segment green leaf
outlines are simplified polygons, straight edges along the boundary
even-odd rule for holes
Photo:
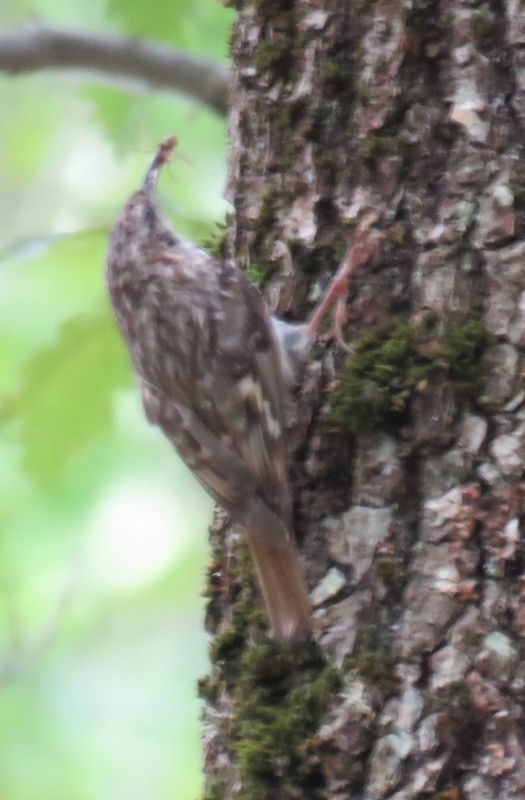
[[[197,52],[201,52],[211,58],[225,59],[227,51],[227,38],[233,15],[232,11],[214,0],[180,0],[175,4],[170,0],[155,0],[151,3],[145,3],[141,0],[107,0],[107,8],[108,14],[117,18],[127,33],[141,37],[155,39]]]
[[[0,420],[15,420],[20,424],[23,453],[22,465],[37,482],[46,482],[54,477],[72,460],[80,457],[87,447],[110,426],[112,418],[112,397],[115,390],[130,385],[130,371],[125,353],[113,320],[108,314],[79,317],[64,324],[57,342],[31,360],[24,371],[19,390],[0,409]]]
[[[117,17],[127,32],[139,36],[151,36],[168,42],[175,43],[181,38],[183,31],[183,22],[184,16],[187,11],[187,2],[177,3],[177,10],[171,0],[155,0],[151,3],[145,3],[140,0],[107,0],[107,10],[109,15]]]
[[[6,29],[7,28],[23,21],[32,10],[30,4],[21,0],[3,0],[2,7],[2,28]]]
[[[107,244],[107,231],[97,230],[59,237],[43,237],[21,244],[0,262],[0,387],[15,383],[21,367],[27,360],[56,338],[59,326],[66,320],[81,314],[97,310],[106,303],[103,276],[103,266]]]
[[[87,85],[81,89],[81,95],[87,99],[94,108],[95,123],[99,125],[118,151],[124,152],[136,144],[137,127],[142,127],[142,105],[145,99],[143,96],[130,94],[119,88],[97,85]]]

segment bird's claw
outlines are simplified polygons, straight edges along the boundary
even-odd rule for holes
[[[350,349],[344,340],[343,331],[347,321],[347,301],[349,289],[349,280],[377,251],[380,240],[380,236],[371,234],[371,229],[380,216],[375,212],[371,212],[361,222],[354,234],[353,241],[346,253],[341,265],[329,285],[325,293],[313,311],[308,322],[308,328],[312,339],[316,337],[319,327],[327,312],[334,306],[334,312],[332,324],[328,332],[323,338],[332,339],[343,349],[350,353]]]

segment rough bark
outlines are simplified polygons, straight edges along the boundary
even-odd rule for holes
[[[295,462],[291,468],[296,494],[295,521],[315,608],[316,644],[285,647],[268,641],[238,534],[218,515],[211,532],[215,560],[210,571],[208,625],[213,634],[211,674],[203,680],[206,798],[269,798],[498,800],[525,797],[524,706],[525,563],[523,550],[525,423],[522,350],[525,341],[525,215],[523,146],[525,113],[525,15],[518,1],[413,0],[405,4],[374,0],[325,0],[259,0],[241,5],[232,38],[233,77],[229,195],[236,211],[225,247],[263,286],[273,311],[302,320],[337,265],[358,220],[370,210],[378,212],[379,256],[362,270],[350,297],[347,339],[356,351],[349,357],[325,344],[319,346],[298,397]]]

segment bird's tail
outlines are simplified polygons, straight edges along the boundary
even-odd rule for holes
[[[282,521],[261,502],[256,511],[250,514],[250,523],[246,525],[247,540],[268,614],[273,635],[278,639],[285,640],[306,638],[311,633],[311,609],[296,545],[292,537],[286,530]]]

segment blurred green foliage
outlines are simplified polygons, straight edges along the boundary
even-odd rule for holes
[[[212,506],[160,435],[145,422],[123,347],[110,315],[102,275],[108,228],[123,202],[139,183],[155,145],[173,131],[178,135],[181,153],[161,178],[161,202],[181,232],[202,241],[228,210],[222,196],[225,173],[226,123],[193,102],[167,93],[141,92],[106,84],[88,74],[60,72],[0,78],[2,158],[0,162],[0,544],[0,799],[11,800],[139,800],[198,797],[200,782],[199,710],[194,682],[206,668],[206,641],[202,630],[200,594],[207,551],[206,528]],[[231,13],[214,0],[91,0],[2,0],[0,27],[6,29],[35,17],[62,27],[143,36],[225,61]]]

